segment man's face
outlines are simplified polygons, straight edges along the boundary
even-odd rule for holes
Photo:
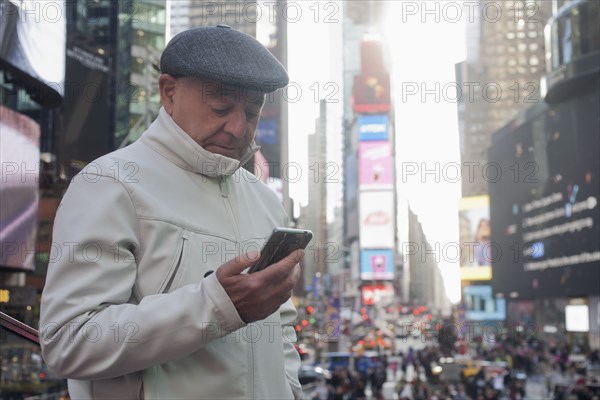
[[[163,74],[160,78],[161,98],[164,108],[178,125],[193,139],[205,149],[211,152],[239,160],[245,153],[254,138],[262,106],[264,102],[264,94],[259,92],[230,87],[212,82],[203,81],[193,77],[176,78]]]

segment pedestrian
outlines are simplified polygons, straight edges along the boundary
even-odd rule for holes
[[[320,378],[318,381],[317,385],[312,395],[311,400],[328,400],[330,395],[329,385],[326,382],[324,378]]]
[[[224,25],[192,29],[178,34],[168,43],[161,57],[158,84],[162,106],[156,119],[137,142],[97,159],[89,170],[75,176],[63,198],[55,219],[51,260],[41,302],[40,339],[45,362],[60,376],[68,378],[70,398],[226,398],[289,399],[302,397],[298,380],[299,356],[294,348],[296,311],[289,297],[298,279],[302,251],[296,250],[283,260],[253,274],[245,272],[257,259],[257,250],[275,227],[286,226],[286,214],[276,194],[242,167],[258,148],[253,140],[266,95],[288,84],[288,75],[282,65],[254,38]]]

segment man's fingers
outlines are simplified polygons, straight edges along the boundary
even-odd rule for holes
[[[259,257],[259,253],[255,252],[251,252],[237,256],[223,264],[219,269],[219,271],[227,276],[231,276],[240,274],[247,268],[253,265],[257,262]]]
[[[299,263],[304,257],[305,252],[304,251],[303,249],[297,249],[299,250],[295,250],[286,257],[287,259],[295,264]]]
[[[302,249],[298,249],[293,251],[285,257],[284,258],[280,263],[284,261],[287,265],[288,264],[294,265],[298,263],[303,259],[304,255],[304,250]]]
[[[290,274],[290,269],[300,262],[304,256],[304,250],[300,249],[298,250],[294,250],[280,261],[269,266],[260,271],[258,271],[254,274],[261,274],[265,276],[270,276],[271,280],[278,280],[283,279]]]

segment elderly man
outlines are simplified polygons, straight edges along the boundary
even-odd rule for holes
[[[68,379],[71,398],[214,399],[218,398],[291,399],[302,395],[297,376],[299,357],[294,347],[296,310],[290,300],[291,291],[299,277],[300,250],[261,271],[248,275],[245,270],[257,260],[257,251],[274,227],[287,225],[285,213],[275,194],[241,166],[256,150],[254,137],[265,95],[288,84],[288,76],[281,64],[254,38],[226,26],[196,28],[182,33],[170,40],[161,58],[160,92],[163,107],[152,125],[136,143],[97,159],[91,168],[75,177],[64,196],[55,221],[53,253],[42,298],[40,328],[43,356],[50,367]]]

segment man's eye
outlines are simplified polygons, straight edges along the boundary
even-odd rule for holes
[[[217,114],[220,115],[224,115],[228,113],[229,112],[229,108],[217,108],[213,107],[213,111]]]

